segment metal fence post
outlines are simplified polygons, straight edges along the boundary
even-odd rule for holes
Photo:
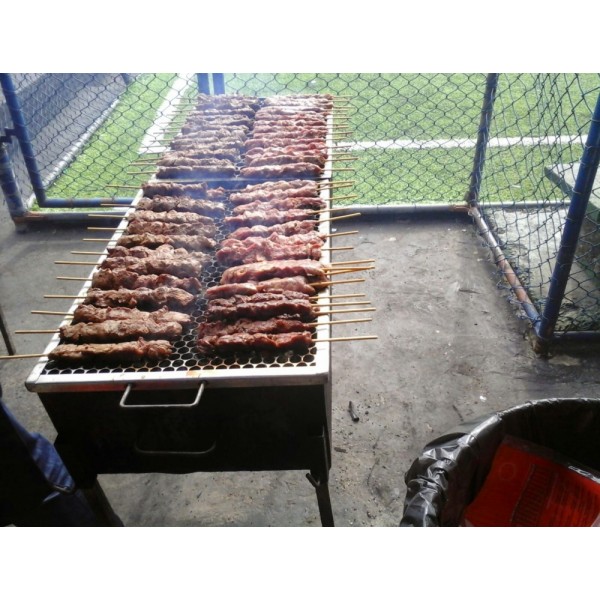
[[[472,207],[478,203],[485,159],[486,150],[489,138],[489,131],[499,77],[499,73],[488,73],[486,80],[486,85],[481,113],[472,172],[471,172],[469,188],[464,200]]]
[[[32,184],[32,188],[37,201],[40,206],[44,206],[46,196],[42,178],[39,171],[33,147],[18,96],[10,74],[4,73],[0,75],[0,82],[13,123],[16,138],[19,144],[25,165]]]
[[[7,203],[9,212],[13,220],[23,217],[27,212],[27,208],[22,199],[9,154],[4,143],[0,142],[0,185]]]
[[[213,86],[214,94],[225,94],[225,82],[223,73],[213,73]]]
[[[204,94],[210,94],[210,85],[209,74],[197,74],[198,92]]]
[[[600,96],[599,94],[593,115],[587,140],[585,145],[573,191],[554,268],[550,282],[550,286],[541,320],[535,330],[539,345],[544,349],[552,339],[570,274],[581,229],[586,213],[589,200],[593,187],[600,160]]]

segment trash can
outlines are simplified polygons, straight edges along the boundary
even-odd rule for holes
[[[600,471],[600,398],[554,398],[533,401],[500,412],[489,414],[459,426],[429,443],[407,472],[405,478],[407,489],[401,526],[425,527],[430,526],[459,526],[465,509],[475,498],[488,474],[498,447],[507,434],[548,448],[592,469]]]

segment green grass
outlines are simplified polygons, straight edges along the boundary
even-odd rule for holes
[[[226,74],[226,91],[262,96],[284,93],[328,93],[351,96],[353,111],[348,123],[354,133],[350,141],[420,140],[476,138],[486,77],[482,74],[378,74],[368,73],[284,74]],[[153,121],[174,74],[143,75],[131,85],[107,121],[90,140],[82,153],[49,190],[49,197],[105,197],[116,194],[114,188],[106,188],[106,184],[140,185],[149,175],[128,175],[145,131]],[[467,191],[475,149],[439,148],[426,150],[372,149],[354,153],[361,158],[353,163],[359,203],[460,202]],[[501,74],[491,129],[491,137],[562,135],[586,132],[600,83],[598,75]],[[581,147],[554,146],[489,148],[481,197],[491,200],[513,201],[562,197],[562,192],[545,177],[544,168],[558,162],[569,162],[580,159]],[[117,195],[129,195],[122,188]],[[337,179],[347,179],[344,172]]]
[[[132,176],[126,174],[134,169],[130,166],[138,157],[138,149],[146,131],[155,120],[157,111],[169,90],[175,74],[150,74],[141,76],[134,81],[123,95],[116,107],[104,123],[89,140],[84,149],[48,190],[48,197],[69,198],[83,198],[106,197],[115,194],[114,188],[107,188],[105,184],[116,184],[139,185],[148,179],[148,175]],[[118,196],[133,196],[136,190],[118,190]]]

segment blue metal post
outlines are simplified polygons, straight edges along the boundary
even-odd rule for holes
[[[10,159],[10,157],[4,143],[0,143],[0,185],[7,203],[9,212],[13,220],[23,217],[27,213],[27,209],[22,199],[18,185]]]
[[[213,86],[214,94],[225,94],[225,82],[223,73],[213,73]]]
[[[599,95],[592,118],[591,124],[572,195],[568,213],[566,219],[547,298],[541,320],[535,330],[540,344],[547,345],[552,339],[570,274],[579,238],[580,232],[586,213],[589,200],[593,187],[600,160],[600,95]]]
[[[19,144],[26,168],[30,178],[34,194],[39,205],[43,207],[46,199],[45,190],[40,172],[38,168],[33,147],[20,103],[10,74],[4,73],[0,75],[0,82],[13,123],[16,137]]]
[[[469,189],[465,198],[466,202],[473,207],[478,203],[487,146],[489,139],[490,125],[498,83],[499,73],[488,73],[486,80],[486,85],[483,102],[473,165],[473,169],[471,175]]]
[[[199,93],[206,94],[210,94],[210,85],[209,74],[197,74],[198,89]]]

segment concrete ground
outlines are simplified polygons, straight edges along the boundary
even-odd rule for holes
[[[578,351],[556,351],[549,360],[536,356],[525,336],[526,322],[516,319],[514,308],[506,301],[506,292],[497,288],[493,264],[468,218],[456,215],[440,218],[405,217],[355,220],[343,228],[360,230],[353,238],[355,249],[343,253],[344,258],[375,258],[376,270],[365,272],[366,282],[343,292],[364,291],[377,309],[370,324],[339,326],[339,335],[376,334],[379,340],[333,344],[333,462],[330,474],[331,497],[336,526],[397,526],[402,516],[405,488],[403,475],[426,443],[458,423],[533,399],[556,397],[600,397],[600,355],[591,347]],[[228,473],[100,475],[99,480],[108,498],[126,526],[316,526],[320,524],[314,492],[303,471],[270,473]],[[31,315],[31,309],[68,310],[70,300],[43,300],[46,293],[77,293],[81,283],[55,280],[57,274],[88,275],[89,267],[56,266],[54,260],[73,258],[69,251],[84,249],[85,226],[50,226],[25,233],[16,233],[5,206],[0,206],[0,302],[10,329],[54,328],[60,317]],[[27,428],[54,439],[56,433],[37,396],[25,390],[24,383],[36,359],[0,361],[0,378],[9,407]],[[19,353],[42,352],[49,339],[49,335],[13,335]],[[352,399],[361,420],[353,422],[347,409]]]

